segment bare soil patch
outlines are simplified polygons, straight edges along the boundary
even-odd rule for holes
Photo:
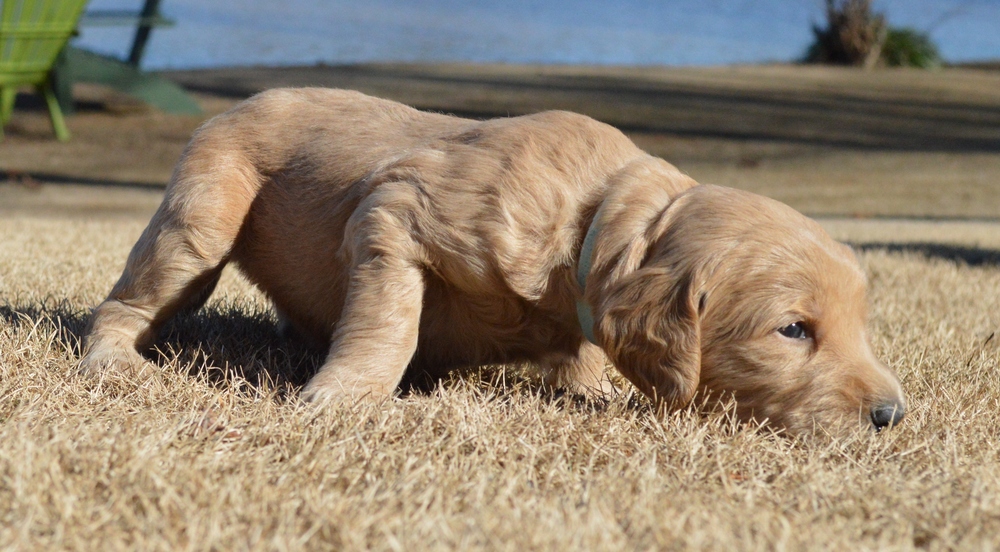
[[[704,68],[700,69],[475,65],[376,65],[230,69],[178,72],[168,74],[196,92],[208,116],[223,111],[240,99],[266,88],[281,86],[325,86],[351,88],[404,102],[420,108],[477,117],[509,116],[549,109],[567,109],[585,113],[623,129],[645,149],[676,164],[699,181],[738,187],[775,197],[808,214],[818,216],[999,217],[1000,206],[1000,71],[951,68],[931,72],[905,69],[868,72],[839,68],[786,66]],[[75,138],[65,145],[53,141],[39,100],[23,95],[0,150],[0,180],[16,180],[26,172],[39,182],[163,187],[190,134],[204,118],[165,116],[98,88],[77,86],[80,111],[68,121]]]

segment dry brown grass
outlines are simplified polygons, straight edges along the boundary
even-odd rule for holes
[[[88,381],[73,373],[85,313],[108,291],[145,221],[140,218],[68,219],[14,213],[0,220],[0,549],[332,549],[562,549],[994,549],[1000,547],[1000,375],[993,335],[1000,319],[1000,269],[993,256],[979,267],[909,251],[865,250],[860,257],[871,279],[872,324],[877,352],[900,373],[911,406],[903,426],[881,434],[860,433],[846,440],[791,440],[735,424],[726,414],[686,411],[659,421],[644,402],[626,394],[606,404],[592,405],[542,393],[515,370],[486,370],[455,378],[431,394],[409,396],[379,405],[317,412],[296,402],[288,384],[302,381],[313,357],[277,340],[266,302],[237,277],[228,273],[208,308],[175,324],[160,346],[166,353],[157,376],[145,381]],[[853,228],[852,240],[864,241],[864,229]]]

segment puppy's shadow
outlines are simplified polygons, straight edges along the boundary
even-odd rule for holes
[[[192,377],[202,376],[221,387],[240,381],[257,388],[266,387],[274,391],[279,400],[292,399],[321,365],[327,352],[309,346],[306,342],[280,335],[275,317],[266,307],[236,303],[213,302],[197,311],[180,314],[165,325],[154,345],[144,356],[164,370],[186,369]],[[516,397],[532,396],[565,409],[599,411],[608,408],[608,401],[589,398],[562,390],[544,387],[527,366],[504,365],[462,368],[439,377],[411,366],[407,371],[399,388],[399,397],[432,396],[439,387],[468,386],[484,401],[507,401]],[[64,298],[49,297],[39,301],[16,301],[0,304],[0,324],[13,330],[53,336],[53,341],[74,361],[80,358],[91,310]],[[639,397],[628,398],[629,408],[649,408]]]
[[[255,387],[270,386],[281,396],[286,396],[305,383],[322,362],[323,354],[294,339],[286,339],[279,335],[273,315],[261,308],[246,308],[238,305],[214,304],[192,313],[181,314],[165,325],[154,345],[144,356],[163,369],[186,368],[192,376],[204,374],[210,381],[224,385],[240,378]],[[81,358],[83,340],[92,311],[67,299],[49,297],[39,301],[16,301],[0,303],[0,324],[14,330],[52,336],[52,341],[74,360]]]
[[[538,375],[535,368],[526,363],[496,365],[470,366],[455,369],[443,376],[432,375],[413,366],[409,367],[399,387],[400,398],[428,396],[434,395],[440,389],[463,388],[474,395],[479,401],[501,404],[531,398],[565,411],[594,413],[621,410],[639,413],[651,413],[655,410],[652,404],[627,384],[619,383],[616,396],[596,398],[565,389],[546,386]]]
[[[21,329],[41,335],[52,335],[55,343],[73,357],[78,357],[81,349],[81,339],[84,334],[90,311],[74,305],[68,300],[49,296],[39,301],[26,301],[15,299],[13,303],[5,301],[0,304],[0,325],[5,328],[10,328],[16,333]]]
[[[234,378],[244,380],[254,386],[269,385],[284,395],[293,392],[306,383],[322,363],[326,352],[311,347],[303,341],[280,335],[276,318],[268,311],[225,304],[212,304],[194,312],[180,314],[165,325],[153,348],[146,356],[161,366],[167,364],[186,367],[192,375],[204,374],[209,380],[221,383],[231,382]]]
[[[236,377],[259,386],[266,382],[283,396],[294,395],[312,377],[322,364],[327,354],[326,348],[318,349],[299,339],[280,335],[275,317],[267,310],[237,305],[210,305],[194,313],[180,315],[165,327],[157,343],[158,362],[190,367],[192,374],[202,373],[223,386]],[[590,398],[560,389],[552,389],[544,386],[527,365],[501,365],[473,366],[452,370],[442,375],[432,368],[428,370],[412,365],[407,368],[396,394],[401,398],[433,396],[440,387],[464,386],[471,389],[483,401],[507,401],[519,397],[532,396],[563,409],[581,411],[602,411],[608,408],[610,401]],[[652,408],[644,399],[631,394],[627,399],[627,408],[642,409]]]

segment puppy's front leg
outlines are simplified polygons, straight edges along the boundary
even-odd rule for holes
[[[572,392],[596,398],[608,396],[613,392],[615,388],[608,375],[606,369],[608,361],[600,347],[584,341],[575,357],[557,362],[546,363],[542,366],[544,382],[549,387],[566,389]]]
[[[335,331],[330,351],[323,366],[302,391],[302,398],[312,402],[364,398],[376,399],[388,396],[396,389],[416,349],[419,323],[424,289],[423,276],[419,267],[401,260],[381,257],[357,267],[352,271],[348,294],[340,321]]]
[[[333,335],[330,351],[324,364],[302,391],[301,397],[312,402],[365,398],[376,399],[388,396],[396,389],[416,350],[419,324],[425,286],[422,266],[419,261],[421,248],[413,241],[408,213],[411,190],[407,185],[385,184],[362,204],[348,223],[345,233],[345,248],[349,250],[353,265],[343,309]]]

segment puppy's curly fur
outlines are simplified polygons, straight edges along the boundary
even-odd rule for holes
[[[152,344],[158,328],[180,309],[206,300],[224,265],[232,261],[271,298],[284,319],[299,332],[330,349],[327,359],[301,395],[312,402],[393,394],[407,367],[438,376],[457,366],[528,361],[538,366],[549,384],[595,394],[608,392],[607,360],[644,393],[666,408],[683,407],[697,391],[735,395],[741,417],[766,419],[793,432],[881,423],[876,414],[891,406],[890,422],[898,421],[904,405],[898,379],[872,354],[866,335],[865,279],[850,249],[832,241],[819,226],[781,203],[740,191],[696,183],[669,164],[642,151],[616,129],[580,115],[559,111],[483,122],[423,112],[355,92],[322,89],[279,89],[259,94],[202,126],[185,150],[160,207],[132,251],[121,279],[94,314],[82,364],[84,371],[142,366],[140,351]],[[593,313],[594,345],[587,340],[577,316],[578,300]],[[579,258],[587,231],[595,232],[590,259]],[[575,276],[583,262],[584,286]]]

